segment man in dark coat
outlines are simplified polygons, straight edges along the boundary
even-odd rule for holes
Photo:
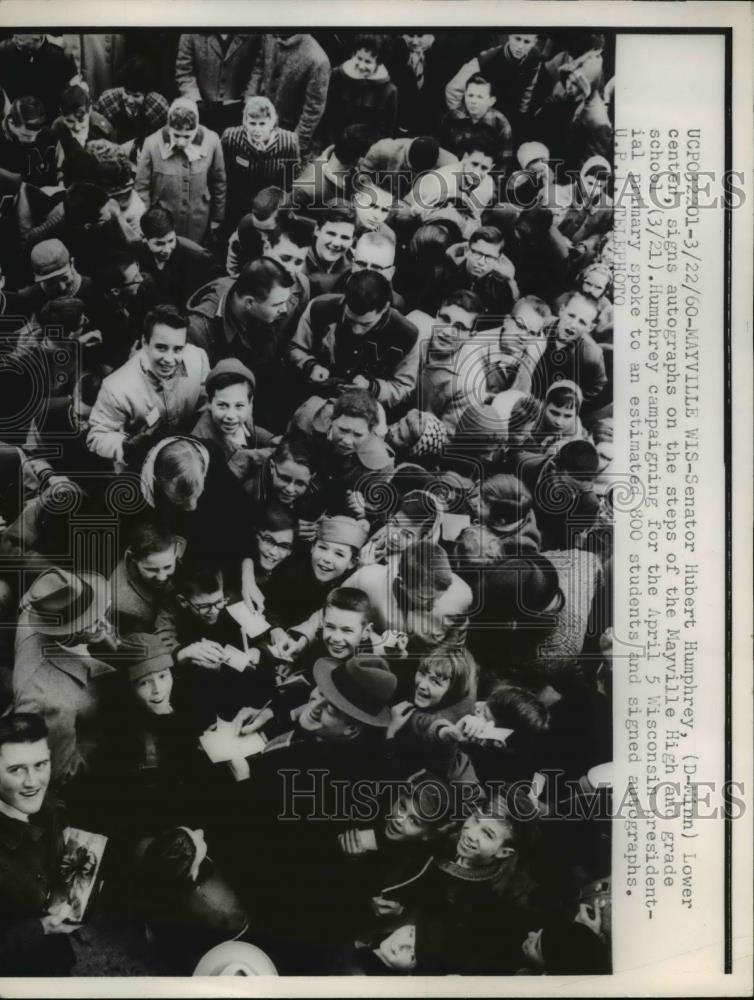
[[[43,34],[14,34],[12,39],[0,42],[0,84],[11,100],[19,97],[30,96],[39,98],[44,105],[48,122],[52,122],[58,115],[61,95],[66,86],[76,81],[79,75],[74,60],[58,46],[49,42]]]
[[[251,777],[242,794],[245,802],[254,804],[246,811],[254,820],[241,843],[247,866],[245,879],[249,898],[270,941],[265,942],[282,973],[310,973],[319,971],[327,948],[348,940],[349,928],[342,926],[338,891],[331,875],[342,865],[338,835],[354,825],[354,809],[371,811],[374,819],[383,813],[380,795],[390,794],[385,783],[400,776],[384,751],[384,736],[391,717],[389,706],[397,683],[385,660],[372,656],[356,656],[345,662],[322,658],[314,665],[314,690],[298,715],[294,729],[267,743],[263,754],[251,761]]]
[[[189,342],[203,348],[207,353],[212,366],[224,358],[237,357],[256,377],[254,421],[274,432],[281,431],[289,414],[286,396],[286,374],[282,363],[286,347],[286,324],[294,283],[287,271],[275,261],[264,258],[247,263],[237,279],[221,278],[200,288],[188,301],[189,325]]]
[[[70,904],[55,913],[50,912],[50,892],[56,882],[63,853],[63,825],[58,805],[46,795],[51,775],[47,728],[42,718],[35,714],[19,713],[4,717],[0,722],[0,973],[4,976],[69,974],[76,958],[66,936],[76,930],[78,925],[64,922],[71,911]]]

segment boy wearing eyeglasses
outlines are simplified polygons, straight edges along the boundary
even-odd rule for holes
[[[472,291],[480,298],[483,316],[478,324],[481,329],[498,326],[504,316],[508,314],[518,294],[514,264],[503,254],[504,238],[499,229],[493,226],[482,226],[472,231],[467,244],[452,248],[451,256],[456,262],[455,272],[451,281],[451,287],[462,288]]]

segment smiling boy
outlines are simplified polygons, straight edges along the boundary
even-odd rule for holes
[[[141,348],[122,366],[105,379],[91,413],[87,445],[94,454],[113,460],[117,471],[130,467],[139,467],[146,452],[159,439],[170,434],[190,433],[197,412],[205,400],[204,385],[209,367],[206,351],[187,343],[187,318],[172,306],[159,305],[146,316]]]

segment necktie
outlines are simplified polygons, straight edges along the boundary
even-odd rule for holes
[[[413,49],[409,55],[409,65],[415,76],[416,80],[417,90],[421,90],[424,82],[424,51],[420,49]]]

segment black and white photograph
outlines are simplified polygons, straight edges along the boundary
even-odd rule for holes
[[[724,225],[698,208],[698,172],[719,161],[728,201],[736,189],[723,136],[673,119],[669,83],[650,108],[628,92],[659,46],[709,45],[695,86],[722,107],[728,36],[624,34],[597,3],[567,23],[537,3],[464,25],[462,4],[434,22],[416,2],[399,16],[318,24],[306,5],[287,5],[284,25],[221,22],[222,4],[201,23],[183,23],[176,5],[164,22],[74,26],[62,4],[37,5],[34,24],[0,22],[0,992],[18,997],[31,976],[82,980],[185,977],[225,977],[331,977],[384,977],[404,996],[418,977],[492,977],[504,995],[535,977],[576,977],[602,996],[626,961],[629,924],[682,926],[701,955],[719,914],[711,970],[731,972],[734,940],[730,832],[737,776],[730,749],[732,673],[724,607],[709,627],[704,594],[730,565],[725,533],[727,472],[708,485],[704,472],[721,460],[730,404],[705,378],[724,365],[731,326],[711,328],[702,282],[726,284],[711,247]],[[720,647],[716,694],[703,687],[711,642]],[[724,803],[711,823],[699,804],[702,784]]]

